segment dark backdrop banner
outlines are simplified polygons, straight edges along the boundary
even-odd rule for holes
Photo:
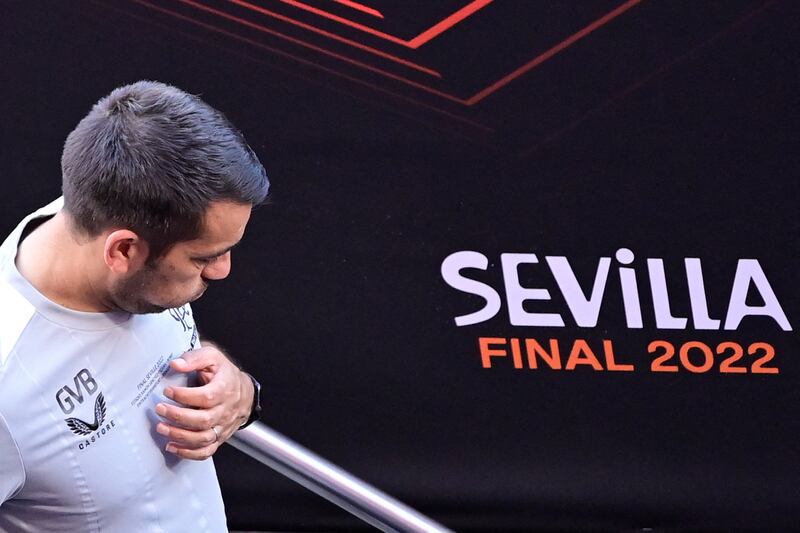
[[[798,215],[798,8],[795,2],[731,1],[721,2],[456,0],[415,2],[306,0],[135,0],[104,2],[6,2],[0,18],[2,134],[0,228],[5,235],[22,216],[60,194],[60,152],[65,137],[96,100],[117,85],[141,79],[159,79],[200,95],[238,125],[263,160],[274,185],[271,204],[257,209],[228,280],[216,284],[195,307],[201,330],[228,348],[264,385],[266,423],[457,531],[504,531],[542,529],[794,529],[800,520],[799,309],[794,268],[800,251]],[[229,447],[216,458],[232,529],[356,530],[361,522]]]

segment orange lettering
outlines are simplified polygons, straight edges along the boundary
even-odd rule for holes
[[[520,344],[520,340],[517,338],[510,339],[511,343],[511,348],[514,367],[515,368],[519,369],[523,368]]]
[[[506,338],[490,338],[480,337],[479,342],[482,364],[483,368],[491,368],[492,366],[490,358],[494,356],[500,356],[504,357],[507,356],[507,352],[503,349],[492,349],[488,346],[491,344],[500,344],[504,346],[506,343]]]
[[[536,355],[538,354],[551,369],[557,370],[561,370],[561,361],[558,342],[558,339],[550,339],[550,354],[534,339],[525,339],[529,368],[533,369],[537,369],[537,361]]]
[[[606,364],[606,369],[610,371],[633,371],[635,367],[631,364],[618,364],[615,360],[615,355],[613,351],[613,344],[611,340],[603,340],[604,351]]]
[[[604,370],[601,364],[594,354],[586,341],[582,339],[577,339],[574,343],[572,349],[565,367],[568,370],[573,370],[578,364],[585,365],[591,365],[594,370],[599,371]],[[580,356],[584,353],[584,357]]]

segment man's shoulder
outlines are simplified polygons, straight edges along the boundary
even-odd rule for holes
[[[22,219],[11,233],[5,238],[0,246],[0,271],[4,268],[9,261],[13,261],[22,234],[25,228],[31,220],[38,218],[55,215],[63,208],[64,202],[63,197],[60,197],[31,213]]]
[[[0,248],[0,373],[27,326],[36,313],[36,308],[15,286],[11,281],[14,277],[14,263],[17,251],[17,247],[24,229],[31,220],[56,214],[63,206],[63,196],[55,200],[31,213],[22,220],[17,226],[4,240]]]
[[[26,328],[36,312],[35,307],[6,280],[0,277],[0,375],[7,360],[18,343]]]

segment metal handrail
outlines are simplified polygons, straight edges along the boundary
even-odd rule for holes
[[[228,443],[236,448],[330,501],[384,532],[421,533],[453,533],[450,530],[324,459],[260,422],[256,422],[234,434]]]

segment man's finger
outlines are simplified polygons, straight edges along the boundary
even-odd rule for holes
[[[157,414],[171,425],[194,430],[203,430],[220,424],[219,415],[217,409],[197,409],[182,407],[166,403],[158,403],[155,409]]]
[[[220,443],[215,443],[205,447],[197,449],[191,449],[182,447],[176,443],[170,442],[166,448],[167,451],[183,458],[188,459],[201,461],[211,457],[220,445]]]
[[[186,406],[207,409],[215,407],[219,405],[223,402],[226,388],[226,384],[220,379],[201,386],[195,387],[167,387],[164,391],[165,396]]]
[[[183,353],[181,357],[171,360],[170,367],[179,372],[188,372],[211,368],[216,368],[219,364],[222,355],[219,351],[212,347],[204,347],[199,349],[193,350]]]
[[[200,449],[206,447],[219,441],[217,434],[213,429],[208,429],[196,431],[170,426],[162,422],[157,425],[156,429],[158,433],[166,437],[172,442],[176,443],[178,446],[189,449]]]

